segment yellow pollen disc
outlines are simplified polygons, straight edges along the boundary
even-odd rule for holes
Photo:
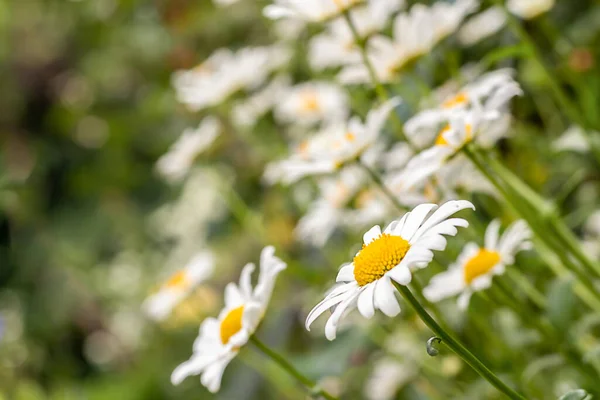
[[[220,337],[223,344],[227,344],[231,337],[237,333],[242,329],[242,319],[244,308],[244,306],[241,306],[230,311],[221,322],[220,331]]]
[[[185,288],[188,284],[188,281],[186,271],[183,270],[178,272],[171,276],[167,282],[166,281],[165,285],[167,288],[176,289],[181,289]]]
[[[443,146],[448,145],[448,143],[444,136],[444,134],[450,130],[450,125],[446,125],[439,133],[435,141],[435,145],[438,146]]]
[[[350,142],[354,141],[356,138],[355,134],[354,134],[351,132],[347,132],[345,135],[345,139]]]
[[[499,262],[501,258],[499,253],[495,251],[491,251],[484,249],[480,249],[478,253],[467,262],[464,269],[464,278],[466,283],[469,284],[478,277],[487,273]]]
[[[468,100],[468,96],[466,93],[462,92],[460,93],[446,101],[442,104],[442,108],[451,108],[464,104],[469,101]]]
[[[319,110],[320,106],[317,95],[314,91],[308,91],[302,94],[301,105],[302,110],[308,112],[314,112]]]
[[[305,154],[307,153],[309,148],[309,144],[307,140],[303,141],[299,144],[298,149],[299,153],[304,155]]]
[[[400,263],[410,248],[409,243],[401,237],[388,234],[383,234],[367,245],[363,245],[362,249],[354,258],[354,277],[359,286],[363,286],[379,279],[387,272]]]

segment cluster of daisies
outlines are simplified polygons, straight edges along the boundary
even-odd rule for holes
[[[510,101],[523,93],[510,68],[485,72],[476,67],[463,68],[457,77],[430,92],[409,119],[404,118],[408,109],[401,97],[385,95],[366,114],[353,111],[348,89],[371,89],[398,82],[422,59],[453,34],[466,47],[503,29],[507,16],[496,6],[478,13],[478,0],[439,1],[431,6],[416,4],[408,9],[402,0],[274,0],[262,10],[265,17],[272,19],[277,43],[270,46],[217,50],[197,67],[174,73],[173,83],[177,99],[191,111],[206,113],[198,127],[187,129],[157,163],[157,171],[172,185],[185,180],[198,156],[216,141],[228,123],[227,130],[253,134],[253,129],[262,118],[272,117],[289,143],[287,155],[265,165],[263,184],[292,186],[291,191],[309,182],[316,192],[294,230],[298,240],[313,246],[324,246],[339,229],[364,228],[363,245],[351,261],[340,268],[332,288],[306,317],[307,330],[320,315],[331,312],[324,327],[326,339],[335,340],[340,320],[354,308],[365,318],[372,318],[377,310],[391,318],[400,313],[395,285],[409,285],[415,273],[432,263],[435,251],[445,250],[448,236],[454,236],[468,221],[453,214],[475,207],[462,194],[480,192],[496,197],[495,188],[474,168],[463,152],[467,146],[492,149],[499,139],[509,134],[511,124]],[[238,284],[232,282],[225,287],[225,305],[218,317],[203,321],[190,358],[174,370],[172,380],[176,385],[190,375],[201,375],[201,383],[213,392],[218,391],[225,368],[255,332],[266,311],[278,275],[286,266],[270,245],[261,252],[257,284],[251,285],[254,263],[244,266]],[[502,232],[499,220],[492,221],[486,229],[482,244],[468,243],[447,270],[433,277],[422,293],[431,302],[457,296],[459,308],[465,310],[473,293],[490,287],[492,279],[514,263],[517,252],[530,248],[530,230],[524,221],[515,221]],[[176,272],[143,305],[147,313],[161,320],[199,284],[210,278],[216,260],[207,252],[196,255],[183,270]],[[323,28],[309,39],[307,61],[315,73],[335,71],[335,81],[323,80],[296,82],[285,71],[294,56],[294,42],[314,23]],[[538,0],[509,0],[507,10],[521,18],[532,18],[549,10],[554,2]],[[217,5],[226,7],[236,1],[219,0]],[[381,227],[392,215],[404,215]]]

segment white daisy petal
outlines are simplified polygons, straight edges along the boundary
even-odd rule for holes
[[[360,293],[357,289],[355,292],[349,293],[347,297],[338,305],[333,313],[327,321],[325,328],[325,334],[327,339],[331,341],[336,338],[337,330],[337,326],[339,321],[348,307],[354,302]]]
[[[421,204],[415,208],[409,213],[403,228],[400,234],[402,238],[410,242],[414,235],[417,231],[429,213],[438,207],[434,204]]]
[[[368,231],[364,234],[363,239],[364,244],[367,245],[381,235],[381,229],[379,225],[375,225]]]
[[[373,317],[375,312],[374,303],[374,294],[376,284],[372,283],[365,286],[362,290],[358,298],[357,305],[359,311],[364,317],[369,319]]]
[[[402,285],[408,285],[412,279],[412,275],[408,267],[406,267],[400,264],[385,274],[398,283]]]
[[[476,209],[471,202],[464,200],[455,200],[453,201],[449,201],[445,203],[436,210],[423,224],[412,237],[412,241],[418,240],[419,237],[432,228],[438,224],[443,221],[451,215],[457,212],[467,208]]]
[[[354,278],[354,265],[353,263],[349,263],[341,267],[336,278],[336,282],[345,282],[352,281]]]
[[[497,245],[498,241],[500,225],[500,220],[496,219],[489,224],[486,230],[484,240],[484,244],[485,248],[490,249],[495,249]]]
[[[400,307],[394,293],[395,288],[392,285],[390,280],[386,275],[377,281],[377,285],[374,296],[375,302],[375,307],[380,310],[389,317],[393,317],[397,316],[400,312]]]

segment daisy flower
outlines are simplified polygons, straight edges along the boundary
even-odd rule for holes
[[[254,264],[250,263],[243,268],[240,279],[239,284],[231,283],[225,287],[225,306],[217,318],[208,318],[201,324],[199,335],[193,344],[193,354],[190,359],[177,367],[173,372],[171,378],[172,383],[176,385],[180,383],[187,377],[193,375],[201,375],[201,382],[212,394],[219,390],[223,373],[228,364],[248,341],[250,337],[256,330],[264,315],[270,299],[277,275],[286,268],[286,264],[274,255],[274,249],[271,245],[263,249],[260,258],[260,272],[256,286],[252,289],[251,280],[251,275],[255,268]]]
[[[493,117],[506,113],[508,101],[513,97],[522,94],[522,90],[513,77],[515,71],[507,68],[490,72],[473,79],[465,86],[452,90],[449,94],[446,88],[455,86],[453,81],[448,82],[434,91],[435,106],[416,114],[405,123],[404,130],[408,137],[420,146],[428,145],[439,135],[440,129],[456,111],[475,108]]]
[[[156,164],[157,171],[167,180],[172,183],[180,181],[187,175],[197,156],[208,148],[214,141],[220,133],[221,126],[217,118],[209,116],[201,121],[198,127],[194,129],[190,128],[185,130],[178,139],[169,149],[167,153],[160,157]]]
[[[506,267],[513,264],[515,256],[519,251],[531,248],[531,233],[526,223],[520,219],[509,226],[501,237],[499,237],[500,220],[494,220],[489,225],[485,232],[484,247],[480,247],[472,242],[466,245],[455,263],[450,266],[448,270],[433,277],[423,293],[428,300],[436,302],[449,297],[459,295],[458,302],[459,308],[463,310],[467,307],[473,292],[488,289],[491,285],[493,276],[503,274]]]
[[[317,70],[349,64],[355,64],[361,62],[361,56],[353,33],[344,18],[339,17],[329,23],[328,28],[324,33],[317,35],[311,40],[309,48],[309,61],[312,67]],[[360,38],[364,39],[383,30],[386,26],[392,14],[399,10],[404,4],[404,0],[370,0],[363,6],[353,8],[348,15],[352,20]]]
[[[469,19],[462,27],[459,31],[457,35],[459,42],[464,46],[471,46],[482,40],[491,36],[501,30],[506,25],[506,15],[500,6],[493,6],[478,14]]]
[[[363,158],[370,158],[368,152],[376,142],[389,114],[400,102],[400,98],[394,98],[369,112],[364,123],[356,116],[351,118],[348,122],[342,121],[334,122],[309,139],[300,143],[296,148],[294,152],[288,159],[269,164],[264,172],[264,179],[269,183],[281,182],[285,184],[291,184],[308,175],[321,175],[331,173],[350,163]]]
[[[286,18],[297,19],[313,22],[320,22],[328,20],[337,16],[358,4],[365,2],[365,0],[273,0],[273,4],[268,5],[264,8],[263,13],[267,18],[274,19]]]
[[[199,284],[207,279],[212,273],[214,269],[214,258],[211,252],[205,251],[195,255],[190,261],[187,266],[174,274],[160,287],[158,291],[147,298],[142,305],[143,312],[152,319],[157,321],[161,321],[167,318],[173,309],[191,293]]]
[[[315,81],[303,83],[290,88],[288,92],[282,95],[279,99],[274,111],[275,117],[279,122],[296,124],[302,126],[312,126],[321,121],[328,122],[340,121],[346,119],[349,113],[348,104],[348,97],[346,93],[343,89],[336,85],[326,82]]]
[[[278,69],[289,61],[291,53],[287,47],[277,45],[269,47],[251,47],[243,48],[235,52],[225,48],[217,50],[204,62],[191,70],[177,71],[173,76],[173,84],[178,100],[185,105],[192,111],[197,111],[220,104],[237,91],[254,89],[266,80],[270,73]]]
[[[536,17],[550,10],[555,5],[555,0],[507,0],[506,6],[510,12],[514,14],[523,19],[531,19]]]
[[[473,11],[478,5],[476,0],[458,0],[454,3],[438,2],[430,7],[420,4],[414,5],[409,11],[396,16],[393,26],[393,39],[379,34],[369,39],[367,50],[368,56],[379,80],[383,82],[392,82],[404,67],[432,50],[436,43],[442,40],[456,30],[466,15]],[[361,61],[346,67],[340,72],[338,77],[340,81],[347,84],[366,83],[370,82],[370,76],[367,68]]]
[[[325,326],[325,334],[328,340],[335,340],[338,323],[345,313],[356,306],[361,315],[367,318],[372,318],[377,308],[390,317],[395,317],[401,310],[394,294],[396,290],[392,284],[392,280],[402,285],[408,285],[412,278],[411,269],[426,267],[433,258],[433,250],[444,250],[447,242],[443,235],[455,236],[458,227],[468,227],[467,221],[460,218],[447,218],[461,210],[474,207],[470,202],[463,200],[447,202],[438,208],[436,204],[423,204],[418,206],[411,212],[407,213],[400,219],[389,224],[382,233],[380,226],[375,226],[365,233],[363,239],[364,245],[351,262],[342,266],[336,278],[337,283],[323,300],[312,309],[306,320],[306,328],[310,331],[310,325],[324,312],[335,307]]]

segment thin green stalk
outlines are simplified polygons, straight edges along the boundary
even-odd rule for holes
[[[344,11],[343,17],[352,33],[353,37],[361,55],[362,60],[369,73],[369,77],[373,84],[380,101],[384,102],[389,100],[389,96],[385,88],[377,76],[376,72],[369,58],[366,50],[365,41],[361,38],[348,10]],[[393,120],[398,130],[397,133],[400,138],[405,141],[412,150],[416,152],[417,148],[404,133],[403,123],[395,112],[393,112]]]
[[[329,400],[336,400],[338,399],[321,388],[315,383],[300,372],[284,357],[263,343],[254,335],[252,335],[249,340],[264,354],[270,358],[293,377],[305,386],[310,392],[313,397],[319,396]]]
[[[423,321],[437,336],[441,338],[443,343],[458,355],[480,375],[499,391],[511,399],[515,399],[524,400],[524,397],[508,386],[502,381],[484,364],[455,338],[445,330],[431,317],[414,296],[408,287],[392,281],[393,284],[403,297],[412,307]]]

